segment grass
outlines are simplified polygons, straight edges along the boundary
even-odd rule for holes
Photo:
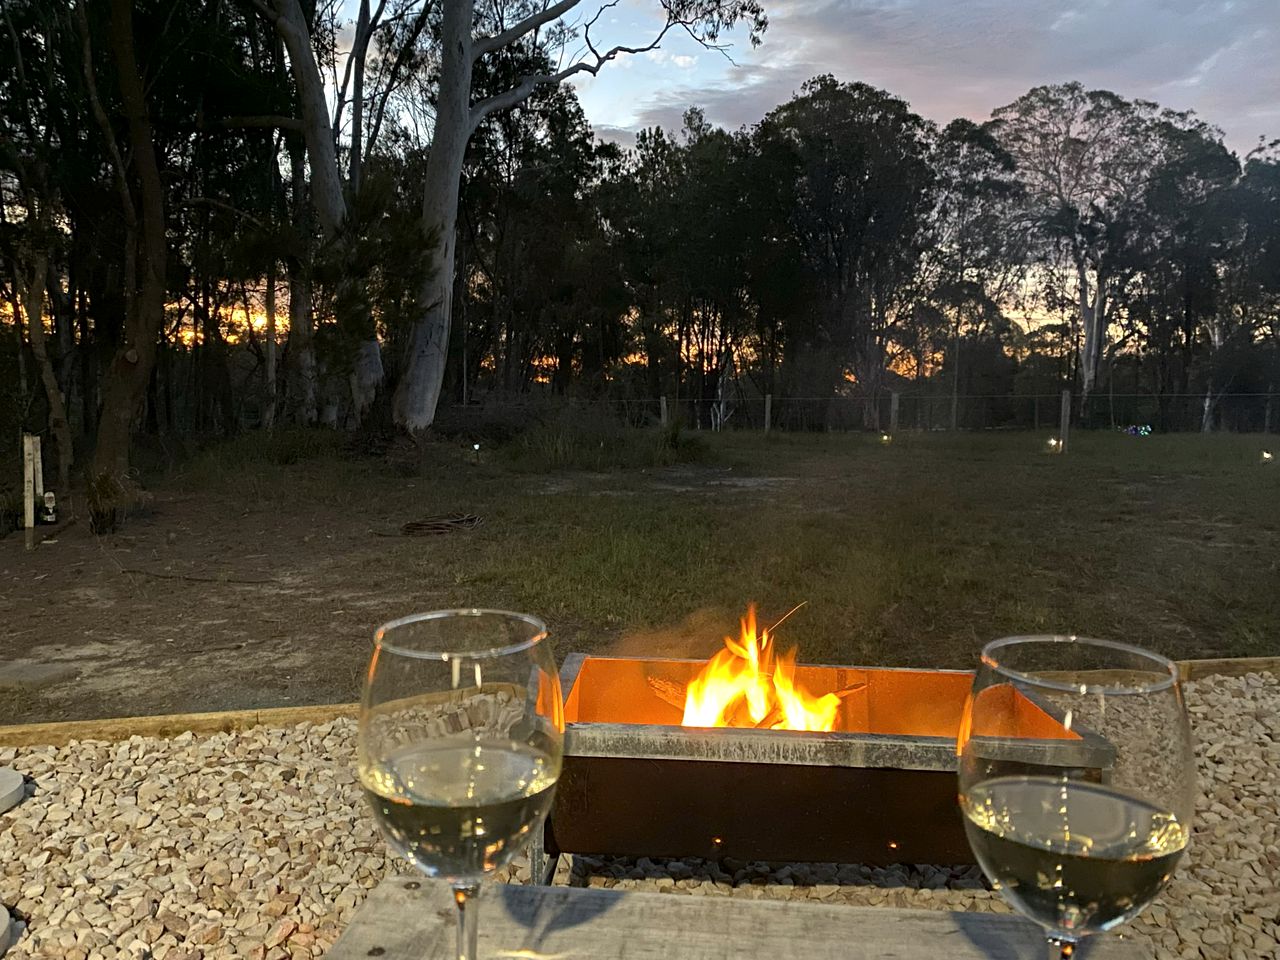
[[[304,457],[224,456],[187,475],[186,483],[257,499],[285,512],[302,501],[314,512],[353,512],[375,524],[458,510],[484,515],[482,528],[425,542],[398,538],[351,542],[350,586],[376,600],[380,591],[409,591],[419,606],[506,606],[540,613],[552,626],[560,653],[619,651],[706,656],[752,599],[766,624],[807,600],[781,633],[810,662],[969,666],[983,641],[1014,632],[1072,632],[1129,640],[1181,658],[1280,654],[1280,465],[1260,463],[1261,436],[1130,436],[1079,431],[1065,457],[1047,454],[1047,434],[900,434],[886,447],[867,435],[716,435],[699,437],[699,463],[670,465],[685,455],[657,456],[662,440],[654,431],[634,431],[596,456],[576,438],[557,454],[552,434],[521,438],[474,461],[470,444],[441,444],[429,451],[423,476],[405,479],[378,461],[353,461],[303,443]]]

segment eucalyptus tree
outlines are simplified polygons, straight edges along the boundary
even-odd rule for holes
[[[601,3],[588,13],[582,11],[583,0],[559,0],[553,3],[502,2],[477,8],[474,0],[444,0],[440,26],[440,68],[431,147],[424,178],[423,229],[438,240],[420,292],[420,319],[415,323],[405,370],[396,389],[394,408],[396,423],[414,434],[431,425],[444,380],[450,334],[459,185],[467,143],[479,125],[489,116],[526,100],[539,86],[554,85],[580,74],[594,74],[620,56],[656,49],[671,31],[682,31],[704,45],[715,45],[724,31],[745,22],[751,43],[757,43],[767,24],[759,0],[663,0],[656,10],[660,23],[654,34],[635,45],[601,46],[594,32],[604,14],[615,6],[614,2]],[[555,47],[568,55],[556,68],[524,75],[506,89],[476,100],[473,81],[477,60],[500,55],[513,47]]]
[[[1073,299],[1080,335],[1078,368],[1083,412],[1097,384],[1099,370],[1124,283],[1132,279],[1132,260],[1127,250],[1135,225],[1143,220],[1148,188],[1174,144],[1177,131],[1196,131],[1201,124],[1192,114],[1165,110],[1149,100],[1129,100],[1106,90],[1087,90],[1079,83],[1037,87],[992,114],[999,143],[1014,157],[1025,190],[1023,214],[1042,259],[1060,261],[1070,269],[1070,288],[1060,293]]]

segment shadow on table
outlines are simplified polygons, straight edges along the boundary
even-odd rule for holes
[[[1006,916],[1008,930],[993,936],[992,913],[952,913],[957,928],[962,935],[989,960],[1041,960],[1049,954],[1044,930],[1032,921],[1016,916]],[[1074,960],[1087,960],[1094,955],[1099,945],[1100,937],[1088,937],[1078,945],[1074,954]]]
[[[496,956],[507,958],[530,958],[543,953],[548,938],[581,925],[588,924],[619,904],[619,898],[608,896],[591,896],[596,891],[587,891],[577,888],[544,888],[539,897],[522,896],[523,887],[500,885],[498,900],[511,921],[525,930],[519,950],[503,951]]]

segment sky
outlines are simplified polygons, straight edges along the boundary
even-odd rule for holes
[[[701,106],[712,123],[732,129],[757,122],[773,107],[791,98],[809,77],[828,72],[844,81],[865,81],[906,99],[918,113],[941,124],[960,116],[980,121],[1036,85],[1074,80],[1180,110],[1190,109],[1223,130],[1228,146],[1243,154],[1256,145],[1259,137],[1280,138],[1280,0],[809,0],[763,0],[771,24],[760,47],[752,50],[742,29],[729,34],[729,54],[703,49],[685,35],[669,34],[660,49],[607,64],[596,77],[581,76],[573,80],[587,115],[599,135],[630,146],[636,130],[656,125],[675,130],[688,106]],[[624,0],[604,15],[596,32],[604,43],[639,45],[651,39],[660,25],[657,0]]]

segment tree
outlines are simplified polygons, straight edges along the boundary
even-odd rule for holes
[[[874,401],[879,395],[887,367],[887,352],[897,324],[910,307],[911,284],[926,242],[928,220],[933,203],[934,175],[930,160],[934,130],[931,124],[909,110],[906,102],[865,84],[843,84],[826,75],[805,83],[800,95],[767,115],[756,132],[762,149],[774,152],[791,166],[783,188],[792,191],[791,224],[818,302],[808,337],[793,344],[804,347],[810,358],[812,378],[830,396],[850,370],[864,396]],[[868,404],[868,425],[875,425],[876,404]]]
[[[1159,167],[1168,145],[1166,131],[1194,127],[1197,122],[1190,114],[1161,110],[1157,104],[1141,100],[1129,101],[1107,90],[1086,90],[1080,83],[1036,87],[1014,102],[993,111],[994,130],[1003,148],[1014,157],[1025,192],[1024,217],[1044,261],[1064,259],[1072,271],[1072,294],[1081,331],[1079,370],[1082,412],[1095,386],[1120,283],[1129,224],[1138,221],[1148,183]]]
[[[393,399],[396,423],[415,434],[431,425],[444,380],[451,323],[459,184],[467,143],[478,125],[491,114],[524,101],[540,86],[557,84],[579,73],[595,74],[617,56],[655,50],[670,31],[683,30],[702,44],[715,44],[723,31],[745,21],[752,44],[757,43],[767,24],[759,0],[662,0],[664,23],[654,40],[641,46],[616,46],[600,51],[590,33],[602,14],[615,4],[606,2],[583,25],[580,34],[563,19],[580,5],[581,0],[562,0],[540,8],[498,5],[486,34],[473,36],[476,14],[474,0],[445,0],[441,24],[441,60],[433,137],[424,180],[423,223],[425,233],[438,239],[430,269],[425,273],[418,305],[420,318],[413,327],[406,366]],[[478,58],[501,55],[512,47],[549,42],[563,46],[580,37],[586,55],[557,70],[527,74],[507,89],[476,102],[473,98],[473,74]]]
[[[128,159],[127,163],[96,89],[88,20],[81,0],[78,11],[85,52],[85,70],[93,112],[109,150],[126,232],[124,285],[126,302],[124,335],[104,375],[102,390],[102,411],[91,471],[92,482],[99,488],[99,495],[114,499],[115,491],[129,486],[129,456],[133,421],[139,411],[154,362],[158,337],[165,317],[167,245],[164,193],[145,91],[134,44],[133,5],[129,0],[110,0],[108,34],[122,114],[127,124]]]

